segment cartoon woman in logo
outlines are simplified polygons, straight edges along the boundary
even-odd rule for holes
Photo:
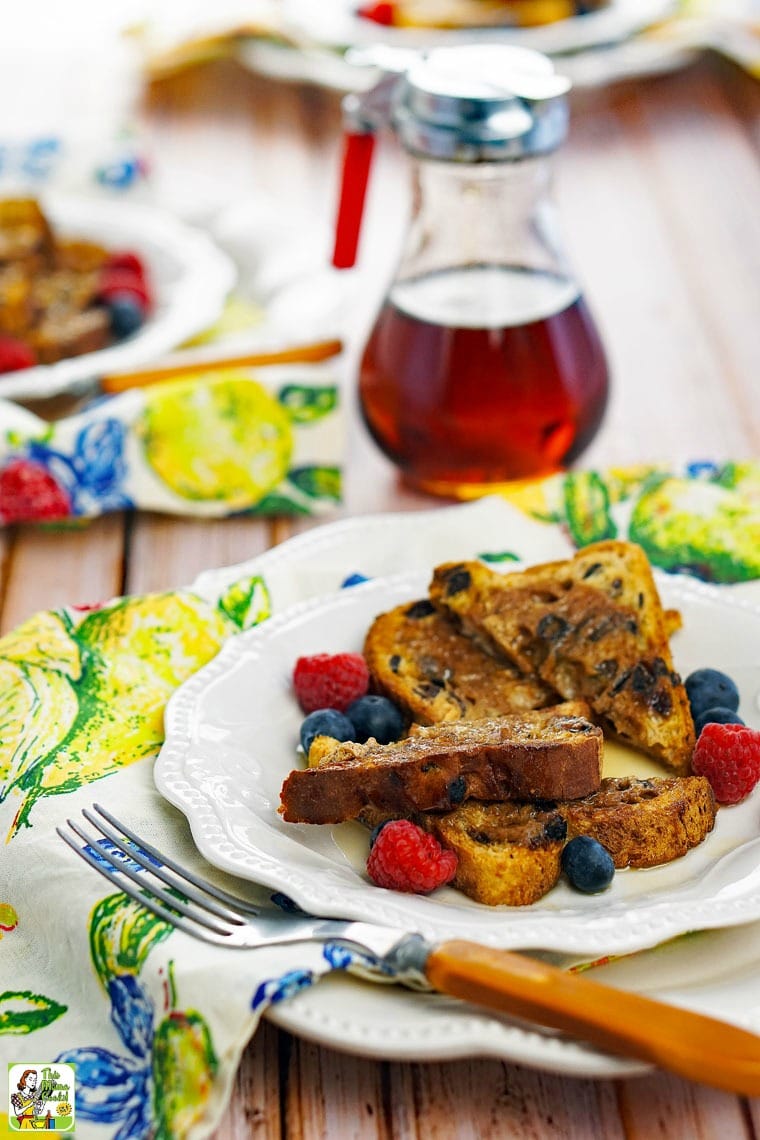
[[[11,1102],[18,1124],[18,1128],[22,1130],[46,1128],[46,1119],[43,1115],[45,1099],[38,1087],[38,1072],[33,1069],[25,1069],[17,1085],[18,1092],[11,1095]]]

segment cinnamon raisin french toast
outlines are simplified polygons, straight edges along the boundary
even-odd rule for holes
[[[595,838],[610,852],[616,867],[649,868],[675,860],[702,842],[714,826],[716,806],[711,787],[703,776],[645,778],[607,778],[598,791],[577,801],[552,803],[483,803],[472,800],[445,814],[421,813],[414,820],[437,837],[443,845],[457,852],[459,863],[453,885],[477,901],[489,905],[525,905],[536,901],[556,883],[560,873],[560,856],[566,841],[583,834]]]
[[[567,832],[567,822],[554,805],[526,803],[486,803],[471,801],[448,813],[437,815],[431,813],[416,817],[416,822],[435,835],[441,844],[458,854],[458,863],[453,885],[478,902],[488,905],[524,906],[535,902],[554,886],[560,876],[560,862]]]
[[[616,867],[651,867],[680,857],[703,841],[714,825],[716,814],[715,798],[708,780],[701,776],[637,779],[632,777],[604,779],[598,791],[576,802],[557,805],[567,823],[569,839],[577,835],[588,835],[598,840],[611,854]]]
[[[368,665],[374,690],[386,696],[402,709],[408,719],[419,724],[429,724],[462,718],[473,719],[544,707],[557,703],[556,692],[537,677],[525,676],[506,659],[488,654],[457,630],[456,626],[427,599],[401,605],[375,618],[365,638],[363,653]]]
[[[694,729],[685,688],[673,665],[666,619],[646,555],[636,544],[608,541],[588,546],[570,559],[503,575],[476,561],[443,564],[435,570],[430,590],[431,601],[459,623],[460,629],[488,652],[505,655],[522,673],[538,676],[566,699],[585,698],[605,728],[682,774],[688,773],[695,741]]]
[[[583,717],[563,715],[550,708],[499,718],[453,721],[423,728],[404,740],[382,746],[372,739],[365,744],[340,743],[321,765],[291,772],[282,785],[280,810],[286,822],[335,823],[356,818],[368,806],[390,815],[407,815],[424,810],[446,811],[471,798],[487,801],[572,799],[587,795],[599,787],[601,778],[602,731]]]

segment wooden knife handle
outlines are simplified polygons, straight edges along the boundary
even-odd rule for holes
[[[425,972],[432,986],[440,992],[563,1031],[611,1052],[647,1061],[683,1077],[747,1096],[760,1096],[760,1037],[718,1020],[587,979],[514,952],[502,951],[455,939],[435,947],[426,959]]]

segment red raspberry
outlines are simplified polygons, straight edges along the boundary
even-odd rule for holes
[[[44,467],[31,461],[18,459],[10,462],[0,473],[0,520],[6,523],[23,522],[33,520],[56,520],[70,516],[71,506],[67,493]]]
[[[10,336],[0,335],[0,373],[6,373],[34,366],[37,362],[37,358],[31,347],[21,340]]]
[[[441,846],[437,839],[412,822],[405,820],[395,820],[384,825],[379,832],[370,852],[367,863],[368,874],[375,884],[382,887],[409,893],[428,893],[451,881],[456,873],[458,861],[456,853]]]
[[[701,731],[692,759],[692,768],[695,774],[705,776],[710,783],[717,801],[724,804],[738,803],[751,792],[760,779],[760,732],[744,725],[709,723]]]
[[[303,711],[307,713],[320,709],[331,708],[344,712],[350,703],[367,693],[369,682],[369,671],[363,656],[357,653],[345,653],[333,654],[322,653],[298,658],[293,673],[293,684],[296,696]]]
[[[117,251],[109,255],[104,265],[104,269],[111,270],[123,270],[128,271],[144,281],[146,277],[145,265],[139,255],[129,250]]]
[[[100,301],[106,302],[116,295],[125,294],[133,298],[140,304],[144,311],[149,311],[152,305],[152,298],[146,283],[142,276],[129,269],[112,269],[107,266],[100,273],[97,290],[97,296]]]
[[[370,20],[381,25],[390,26],[394,24],[395,20],[395,4],[389,0],[385,2],[369,2],[363,5],[358,9],[357,14],[362,18]]]

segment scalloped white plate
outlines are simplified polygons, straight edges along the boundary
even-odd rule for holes
[[[368,833],[356,823],[324,827],[285,824],[276,812],[282,780],[297,763],[296,748],[301,717],[289,687],[292,667],[299,654],[360,649],[366,629],[377,613],[425,594],[429,573],[384,578],[292,607],[258,627],[229,641],[218,656],[173,695],[166,713],[166,742],[156,763],[155,778],[160,792],[187,815],[198,850],[214,865],[288,894],[307,910],[398,925],[435,939],[464,936],[501,947],[537,948],[595,956],[636,951],[692,929],[728,927],[760,918],[760,788],[742,804],[721,810],[714,830],[702,845],[668,865],[646,870],[619,872],[610,888],[599,896],[584,896],[561,883],[539,902],[527,908],[488,908],[447,887],[426,898],[374,888],[364,873]],[[681,609],[685,624],[674,640],[676,666],[685,674],[705,664],[726,669],[738,682],[744,719],[760,728],[759,610],[698,583],[658,575],[664,605]]]
[[[68,198],[43,194],[43,206],[55,229],[67,234],[97,241],[114,250],[131,248],[143,257],[151,277],[155,298],[154,312],[135,335],[102,350],[0,376],[0,399],[41,399],[78,390],[99,376],[140,367],[156,360],[217,320],[236,278],[235,264],[201,231],[160,210],[141,204],[92,198]]]

